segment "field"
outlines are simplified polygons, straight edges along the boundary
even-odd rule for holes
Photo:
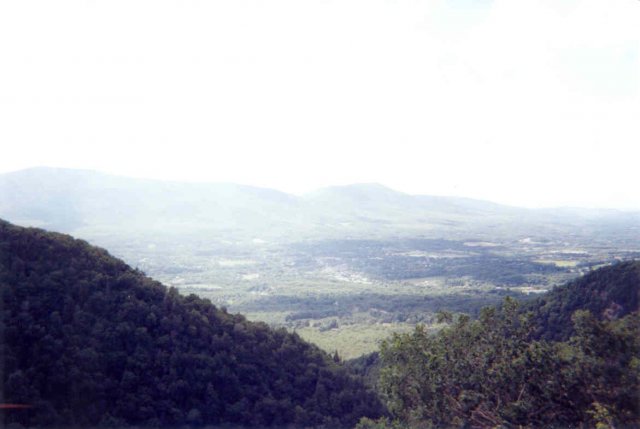
[[[176,249],[158,240],[138,239],[122,256],[153,277],[185,294],[195,293],[231,311],[245,313],[249,318],[294,331],[331,353],[337,351],[341,358],[356,357],[376,349],[380,341],[394,332],[405,332],[419,323],[431,326],[439,310],[476,314],[481,307],[499,302],[506,296],[530,299],[595,267],[621,260],[640,257],[639,249],[616,250],[616,245],[575,240],[537,240],[526,237],[519,240],[490,241],[479,239],[450,240],[429,238],[356,239],[305,241],[289,243],[275,243],[256,240],[237,242],[202,238]]]
[[[89,241],[184,294],[196,294],[211,300],[216,305],[305,335],[331,351],[338,349],[340,355],[353,356],[370,349],[377,340],[391,331],[420,323],[431,325],[438,310],[476,314],[481,306],[493,304],[508,296],[530,299],[591,269],[625,259],[640,258],[640,213],[594,209],[526,209],[466,198],[406,194],[377,184],[357,184],[324,188],[298,197],[271,189],[229,184],[167,182],[118,177],[92,171],[40,168],[0,176],[0,217],[21,225],[37,225]]]
[[[307,327],[295,330],[301,337],[316,344],[321,348],[330,353],[337,352],[341,359],[352,359],[379,349],[381,341],[387,338],[394,332],[402,333],[407,332],[413,329],[413,325],[404,323],[382,323],[378,324],[361,324],[338,326],[336,328],[325,330],[315,327]]]

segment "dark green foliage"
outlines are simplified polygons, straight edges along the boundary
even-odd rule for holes
[[[640,424],[639,396],[640,380],[638,356],[640,352],[638,314],[634,313],[616,322],[598,322],[587,312],[577,314],[576,328],[578,332],[568,343],[552,343],[530,339],[531,325],[526,316],[519,315],[514,304],[510,303],[501,312],[488,308],[476,322],[462,317],[433,337],[418,327],[413,334],[397,335],[382,347],[383,363],[381,389],[387,399],[390,410],[400,423],[412,428],[426,427],[567,427],[590,426],[600,423],[623,427]]]
[[[362,377],[367,385],[376,388],[378,383],[380,372],[381,362],[379,352],[374,352],[346,361],[345,363],[348,368],[354,373]]]
[[[640,261],[629,261],[596,270],[567,284],[555,289],[534,301],[527,303],[525,308],[535,314],[537,330],[536,336],[549,340],[566,340],[575,332],[571,318],[574,311],[581,309],[590,311],[597,319],[614,320],[638,310],[640,293]]]
[[[251,323],[239,315],[232,315],[193,295],[185,297],[144,276],[102,250],[68,236],[21,228],[0,221],[0,285],[2,296],[2,396],[0,402],[30,404],[33,408],[4,412],[4,423],[18,422],[30,426],[98,426],[117,427],[133,424],[143,426],[211,425],[226,422],[252,426],[316,426],[339,427],[352,425],[362,416],[378,417],[382,408],[375,396],[355,377],[325,353],[284,330],[273,330],[262,323]]]
[[[454,427],[599,427],[640,427],[640,317],[637,306],[638,262],[630,262],[602,269],[553,292],[549,300],[539,300],[552,306],[532,306],[542,313],[524,312],[516,301],[507,298],[499,308],[484,308],[477,321],[463,315],[452,318],[446,313],[441,319],[451,324],[433,336],[420,326],[411,334],[395,335],[383,344],[381,351],[382,366],[379,387],[395,420],[377,420],[363,419],[357,427],[361,429]],[[562,322],[569,317],[571,328],[552,329],[552,334],[570,332],[572,337],[563,342],[549,342],[544,322],[552,319],[541,317],[554,308],[553,320]],[[611,315],[610,308],[618,309],[618,314]]]
[[[573,319],[576,333],[564,347],[562,354],[566,359],[569,372],[566,376],[572,383],[574,401],[586,403],[592,400],[592,408],[588,410],[589,415],[599,418],[601,423],[624,425],[634,424],[640,427],[640,314],[637,310],[618,320],[610,322],[600,321],[584,309],[574,312]]]

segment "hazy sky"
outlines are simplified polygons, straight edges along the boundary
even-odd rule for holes
[[[299,193],[322,186],[355,182],[379,182],[408,193],[461,195],[526,206],[575,205],[640,209],[640,0],[408,0],[291,0],[69,1],[3,0],[0,5],[0,173],[38,165],[96,169],[119,174],[170,179],[240,182]]]

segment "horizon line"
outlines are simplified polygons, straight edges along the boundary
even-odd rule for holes
[[[579,210],[602,211],[615,211],[625,213],[640,213],[640,207],[627,208],[591,205],[545,205],[527,206],[501,202],[491,199],[462,195],[430,193],[411,193],[400,190],[383,183],[375,181],[352,182],[339,184],[328,184],[302,192],[291,192],[269,186],[230,181],[221,181],[201,179],[173,179],[148,176],[140,176],[89,168],[65,167],[46,165],[36,165],[17,169],[0,171],[0,176],[35,170],[60,170],[93,173],[108,176],[134,180],[142,180],[173,183],[209,185],[230,185],[278,192],[283,194],[300,198],[322,190],[354,187],[359,186],[378,186],[395,193],[413,197],[432,197],[437,198],[460,199],[489,203],[509,208],[532,210]]]

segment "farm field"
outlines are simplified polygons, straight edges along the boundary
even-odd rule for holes
[[[249,319],[265,322],[274,327],[283,327],[318,345],[330,353],[337,352],[342,359],[349,359],[376,350],[380,341],[394,332],[405,332],[417,324],[432,326],[437,312],[441,310],[474,314],[483,306],[495,304],[508,295],[526,300],[597,267],[620,260],[640,257],[640,249],[620,249],[600,244],[596,246],[583,242],[537,242],[532,240],[492,241],[399,238],[380,240],[327,240],[282,244],[272,243],[225,245],[218,248],[200,243],[182,247],[180,253],[164,252],[162,246],[147,247],[143,257],[138,259],[137,267],[184,294],[197,294],[230,311],[245,313]]]

